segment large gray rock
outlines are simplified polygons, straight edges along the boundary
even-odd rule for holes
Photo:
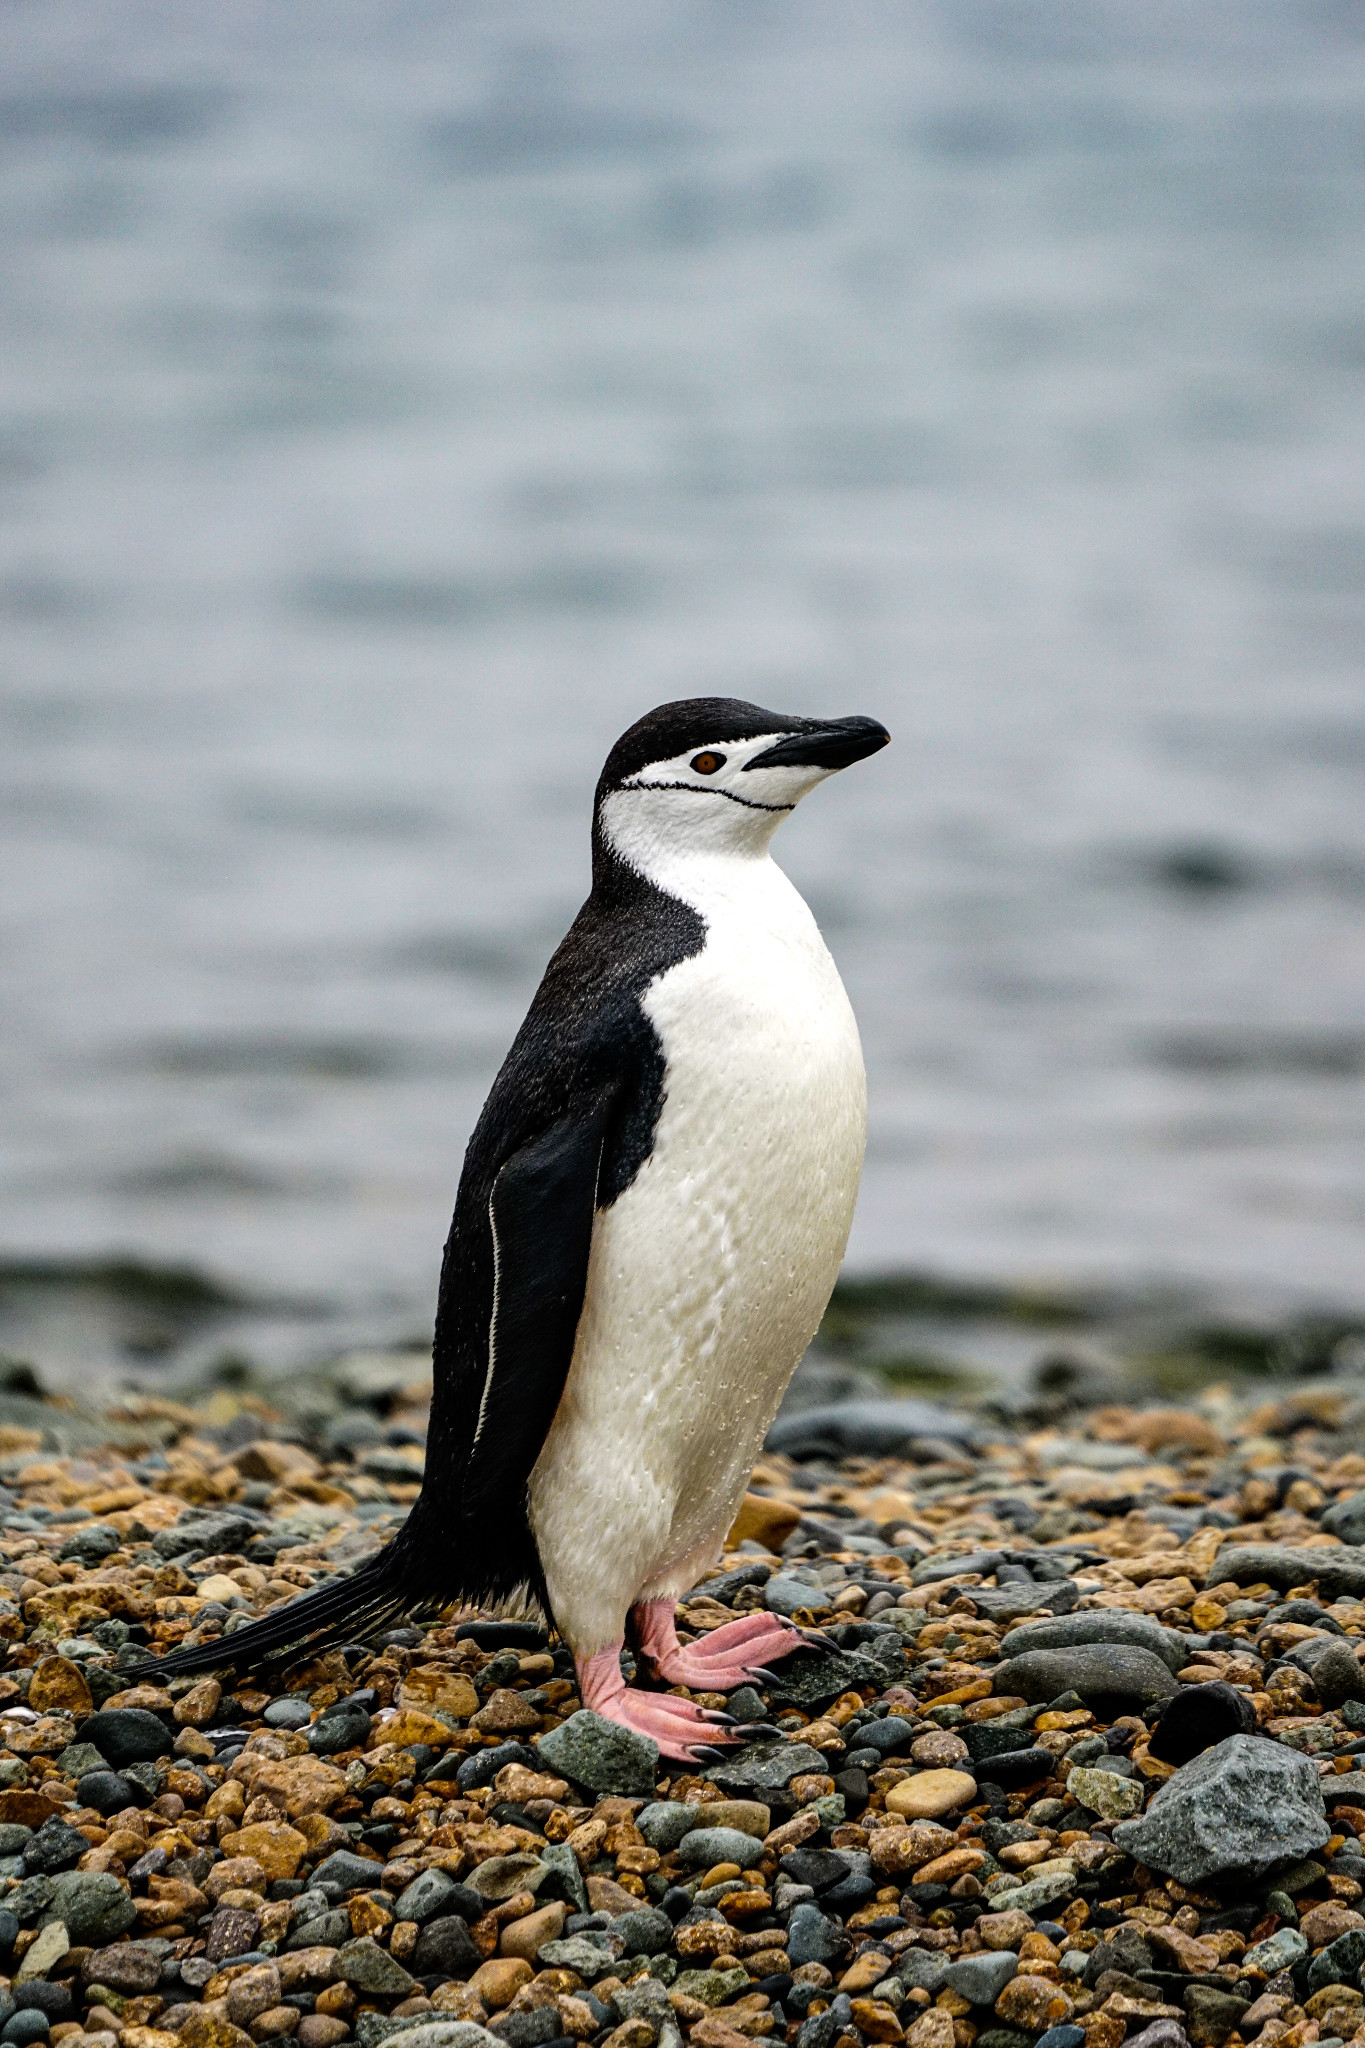
[[[971,1551],[950,1556],[929,1558],[914,1566],[911,1575],[912,1583],[916,1586],[938,1582],[967,1573],[978,1573],[984,1576],[994,1573],[1004,1561],[1005,1553],[997,1549]]]
[[[65,1871],[52,1880],[49,1904],[38,1924],[43,1927],[59,1919],[68,1930],[72,1946],[101,1947],[116,1940],[135,1923],[136,1913],[132,1897],[111,1873]]]
[[[1185,2007],[1190,2039],[1196,2048],[1219,2048],[1238,2024],[1250,2001],[1230,1990],[1222,1990],[1206,1984],[1192,1984],[1184,1990],[1182,2001]]]
[[[1033,1650],[1009,1659],[997,1666],[991,1675],[997,1695],[1018,1695],[1030,1702],[1045,1702],[1073,1690],[1085,1701],[1114,1700],[1139,1708],[1170,1698],[1179,1688],[1169,1666],[1149,1649],[1123,1644],[1082,1643],[1065,1648]]]
[[[1115,1843],[1135,1859],[1188,1887],[1225,1875],[1254,1881],[1288,1859],[1306,1857],[1329,1838],[1316,1767],[1308,1758],[1264,1738],[1237,1734],[1198,1756],[1159,1788],[1144,1817],[1120,1824],[1114,1831]]]
[[[1322,1545],[1302,1548],[1278,1544],[1225,1545],[1216,1556],[1217,1579],[1247,1586],[1262,1581],[1284,1590],[1318,1580],[1323,1597],[1330,1601],[1344,1595],[1358,1598],[1365,1593],[1365,1550],[1354,1546]]]
[[[541,1765],[595,1791],[631,1797],[652,1798],[659,1767],[659,1744],[586,1709],[581,1709],[540,1739],[537,1752]]]
[[[992,1911],[1019,1910],[1031,1915],[1071,1895],[1075,1888],[1076,1879],[1065,1871],[1049,1877],[1041,1877],[1024,1882],[1019,1887],[992,1895]]]
[[[467,1875],[464,1883],[487,1904],[500,1904],[524,1889],[535,1894],[546,1877],[541,1858],[529,1852],[515,1852],[507,1855],[491,1857],[476,1865]]]
[[[1189,1661],[1190,1648],[1187,1638],[1144,1615],[1117,1610],[1099,1610],[1073,1613],[1051,1619],[1026,1622],[1010,1630],[1001,1641],[1001,1654],[1008,1658],[1039,1650],[1063,1649],[1085,1644],[1118,1644],[1147,1649],[1162,1659],[1175,1674]]]
[[[174,1528],[158,1532],[152,1537],[152,1548],[163,1558],[177,1558],[192,1554],[205,1557],[213,1555],[239,1552],[258,1534],[261,1517],[244,1515],[239,1511],[229,1509],[224,1511],[190,1511]]]

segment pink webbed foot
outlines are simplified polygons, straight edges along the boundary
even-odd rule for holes
[[[682,1763],[713,1761],[716,1753],[712,1745],[733,1743],[730,1719],[671,1695],[648,1693],[626,1686],[620,1670],[620,1643],[577,1664],[583,1706],[613,1721],[658,1742],[661,1754]]]
[[[811,1645],[794,1626],[769,1613],[756,1613],[722,1625],[695,1644],[681,1646],[674,1625],[675,1605],[668,1600],[645,1602],[634,1610],[640,1653],[662,1680],[699,1690],[722,1691],[767,1678],[766,1663]]]

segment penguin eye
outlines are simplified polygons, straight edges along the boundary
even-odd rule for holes
[[[725,763],[726,757],[720,753],[712,751],[703,751],[692,758],[689,765],[696,772],[706,775],[715,774]]]

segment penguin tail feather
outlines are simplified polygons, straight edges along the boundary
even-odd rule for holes
[[[128,1671],[130,1680],[161,1680],[169,1676],[230,1668],[243,1675],[321,1655],[344,1644],[371,1640],[385,1629],[411,1619],[434,1620],[451,1606],[452,1598],[434,1599],[406,1590],[388,1548],[351,1575],[331,1581],[233,1633],[188,1646]]]

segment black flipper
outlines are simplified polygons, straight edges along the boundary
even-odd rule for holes
[[[495,1263],[495,1287],[487,1375],[464,1483],[463,1518],[471,1521],[497,1511],[500,1502],[523,1495],[563,1392],[583,1303],[606,1131],[614,1097],[605,1087],[577,1118],[556,1123],[543,1136],[514,1154],[498,1172],[489,1204]]]
[[[640,1001],[652,983],[705,945],[706,925],[695,910],[658,888],[614,853],[600,831],[600,807],[613,779],[639,763],[618,747],[599,786],[592,892],[554,956],[486,1102],[466,1153],[441,1275],[433,1350],[434,1388],[423,1491],[393,1543],[365,1566],[232,1635],[173,1653],[144,1667],[150,1676],[277,1663],[373,1635],[405,1618],[434,1618],[459,1600],[491,1605],[533,1601],[549,1614],[543,1573],[527,1517],[527,1485],[566,1382],[585,1292],[593,1216],[625,1194],[651,1153],[665,1091],[664,1051]],[[799,725],[745,705],[700,706],[740,720],[734,730],[794,730]],[[626,737],[633,746],[656,744],[641,726]]]
[[[484,1381],[458,1492],[424,1491],[394,1542],[350,1577],[336,1580],[235,1633],[177,1651],[145,1668],[165,1676],[231,1666],[240,1671],[314,1655],[345,1642],[364,1640],[409,1618],[434,1619],[457,1599],[499,1598],[519,1585],[545,1605],[542,1576],[525,1518],[526,1488],[563,1392],[584,1297],[597,1195],[616,1091],[608,1085],[510,1156],[497,1172],[489,1199],[494,1285]]]

